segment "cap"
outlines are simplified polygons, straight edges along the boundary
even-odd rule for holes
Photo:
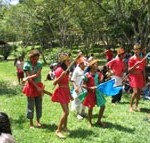
[[[141,45],[139,44],[135,44],[134,46],[134,50],[142,48],[141,47]]]
[[[60,55],[59,53],[58,61],[60,62],[64,62],[66,60],[70,60],[70,56],[66,53],[61,53]]]
[[[94,59],[90,61],[89,61],[88,65],[89,67],[93,65],[94,64],[100,60]]]
[[[120,55],[125,53],[124,48],[118,48],[117,51],[117,55]]]

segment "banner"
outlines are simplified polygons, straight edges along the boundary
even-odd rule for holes
[[[113,80],[110,80],[106,82],[102,83],[97,86],[97,89],[105,95],[108,96],[113,96],[119,93],[120,91],[120,89],[121,91],[123,87],[121,86],[114,86],[115,82],[115,79],[111,79]]]

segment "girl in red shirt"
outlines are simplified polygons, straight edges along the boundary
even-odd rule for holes
[[[53,102],[57,102],[60,103],[63,113],[63,114],[60,120],[56,131],[56,135],[61,138],[65,138],[66,137],[62,134],[62,130],[64,131],[68,131],[67,126],[67,121],[69,113],[69,109],[68,105],[70,101],[71,97],[69,85],[69,72],[67,72],[65,71],[70,64],[70,57],[66,54],[61,54],[59,57],[59,62],[60,62],[58,67],[55,71],[55,79],[53,84],[56,85],[58,85],[54,91],[53,95],[52,96],[52,100]]]
[[[104,125],[101,120],[102,117],[105,109],[105,103],[106,101],[103,95],[101,94],[100,93],[96,88],[96,87],[103,79],[103,75],[101,73],[97,72],[98,67],[97,60],[94,60],[93,58],[93,60],[89,62],[89,72],[85,73],[85,75],[83,81],[83,88],[87,89],[87,95],[84,100],[83,103],[83,105],[88,107],[88,115],[89,125],[91,128],[93,124],[92,123],[92,117],[93,107],[97,104],[99,106],[100,106],[99,114],[98,118],[97,123],[99,126],[103,126]],[[100,100],[97,100],[98,99]]]
[[[145,85],[145,72],[146,60],[142,61],[142,58],[140,56],[140,52],[141,46],[139,45],[134,45],[134,54],[129,60],[128,65],[128,69],[130,73],[129,77],[129,81],[130,85],[133,89],[133,91],[130,102],[130,112],[133,112],[135,110],[140,111],[139,107],[138,109],[138,105],[140,98],[141,90]],[[135,109],[133,109],[133,104],[135,99],[136,100],[135,105]]]

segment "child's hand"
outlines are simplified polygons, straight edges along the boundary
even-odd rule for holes
[[[77,93],[79,93],[79,88],[77,86],[75,89],[76,94]]]
[[[43,95],[43,89],[39,87],[37,87],[37,91],[41,94],[39,95]]]
[[[74,99],[70,94],[70,98],[72,102]]]
[[[90,87],[89,89],[91,92],[95,92],[96,88],[96,86],[92,86],[94,87]]]
[[[28,77],[24,77],[26,78],[23,78],[23,82],[27,81],[28,79]]]
[[[62,76],[66,75],[67,73],[67,71],[63,71],[61,75]]]

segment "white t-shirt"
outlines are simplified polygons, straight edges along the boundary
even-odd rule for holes
[[[24,62],[23,61],[19,61],[19,59],[16,63],[16,68],[20,70],[24,70],[23,69]]]
[[[84,72],[78,65],[77,66],[74,70],[71,78],[71,81],[74,81],[77,86],[80,86],[83,78]]]
[[[0,136],[0,143],[15,143],[15,141],[11,134],[2,133]]]
[[[83,81],[84,70],[83,70],[77,65],[78,66],[74,69],[71,79],[71,81],[74,81],[76,85],[77,85],[79,89],[79,93],[80,93],[82,88],[81,87],[82,79]],[[78,96],[76,92],[74,91],[73,90],[73,94],[72,94],[75,99],[77,96]]]

